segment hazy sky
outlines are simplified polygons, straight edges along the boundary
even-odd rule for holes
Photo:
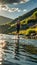
[[[37,8],[37,0],[0,0],[0,16],[4,16],[12,19],[17,18],[17,17],[22,15],[35,8]],[[4,4],[3,5],[3,3],[4,3]]]

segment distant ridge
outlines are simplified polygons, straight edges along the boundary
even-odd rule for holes
[[[6,17],[0,16],[0,25],[3,25],[12,21],[12,19]]]

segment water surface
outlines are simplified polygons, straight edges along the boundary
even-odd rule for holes
[[[2,43],[1,42],[0,45],[0,65],[37,65],[37,40],[29,39],[25,39],[21,36],[19,36],[19,43],[18,45],[17,40],[13,40],[17,38],[17,36],[11,35],[3,35],[1,36],[0,34],[0,43],[1,41],[2,40],[3,41],[4,39],[4,45],[6,43],[5,47],[2,47]]]

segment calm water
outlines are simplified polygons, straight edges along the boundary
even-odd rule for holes
[[[16,39],[17,37],[18,36],[11,35],[0,35],[0,65],[37,65],[37,40],[33,40],[27,39],[22,38],[22,36],[19,36],[20,37],[19,42],[19,43],[18,45],[17,40],[13,40],[11,39]],[[3,39],[4,41],[5,47],[2,47],[2,43]],[[6,44],[5,45],[5,43],[6,43]],[[2,40],[2,41],[1,41],[1,40]]]

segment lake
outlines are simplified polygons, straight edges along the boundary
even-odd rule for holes
[[[23,35],[19,35],[19,40],[18,42],[17,35],[10,35],[0,34],[0,65],[37,65],[37,40],[29,39],[25,39],[24,40]],[[3,46],[2,48],[3,44],[5,44],[4,48]]]

